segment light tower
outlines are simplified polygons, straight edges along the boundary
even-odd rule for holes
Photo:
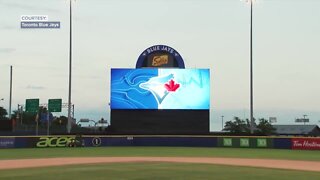
[[[69,47],[69,83],[68,100],[68,117],[67,130],[69,134],[71,131],[71,122],[73,117],[72,116],[71,109],[72,101],[71,103],[71,98],[72,92],[71,94],[72,82],[72,1],[74,0],[69,0],[70,4],[69,16],[70,28],[70,33],[69,38],[70,36]]]
[[[250,133],[253,134],[254,130],[254,126],[253,105],[253,60],[252,49],[253,45],[252,41],[253,21],[253,3],[256,1],[254,0],[245,0],[246,3],[249,3],[250,7]]]

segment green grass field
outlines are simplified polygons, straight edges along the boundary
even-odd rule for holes
[[[112,164],[102,164],[80,165],[66,166],[42,168],[33,168],[25,169],[0,171],[0,179],[13,180],[21,179],[26,180],[44,180],[42,179],[51,180],[67,180],[74,179],[78,180],[121,179],[171,179],[175,180],[198,179],[202,180],[206,179],[233,180],[231,179],[244,180],[254,179],[265,180],[271,180],[275,179],[288,180],[295,180],[293,179],[306,180],[319,179],[320,173],[314,172],[293,171],[287,170],[268,169],[216,165],[176,163],[114,163]]]
[[[52,167],[5,170],[0,170],[0,179],[16,179],[31,180],[44,179],[48,180],[53,179],[88,179],[92,180],[99,179],[229,179],[250,179],[269,180],[276,179],[287,180],[297,179],[301,180],[306,179],[319,179],[320,172],[313,172],[286,170],[262,168],[243,167],[219,165],[203,164],[173,163],[150,163],[121,163],[78,165]],[[226,157],[249,158],[282,159],[320,161],[320,151],[301,151],[285,150],[263,149],[245,149],[223,148],[201,148],[179,147],[101,147],[99,148],[47,148],[39,149],[35,148],[31,149],[0,149],[0,159],[42,158],[47,157],[82,157],[105,156],[144,156],[201,157]]]
[[[244,158],[252,158],[275,159],[301,160],[316,161],[320,161],[320,151],[279,150],[273,149],[250,149],[242,148],[244,149],[236,148],[204,148],[182,147],[99,147],[95,148],[39,148],[17,149],[0,149],[0,159],[10,159],[33,158],[56,157],[81,157],[85,156],[89,157],[96,156],[156,156],[189,157],[221,157]]]

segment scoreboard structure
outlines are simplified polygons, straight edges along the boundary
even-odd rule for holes
[[[210,86],[210,69],[185,69],[184,63],[180,54],[171,47],[163,45],[157,45],[146,49],[139,57],[135,68],[130,69],[126,68],[117,68],[111,69],[111,99],[110,103],[111,113],[111,127],[114,133],[121,134],[204,134],[209,133]]]

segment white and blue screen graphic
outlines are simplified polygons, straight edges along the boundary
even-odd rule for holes
[[[210,73],[209,69],[173,69],[111,69],[111,109],[198,109],[205,110],[210,108]]]

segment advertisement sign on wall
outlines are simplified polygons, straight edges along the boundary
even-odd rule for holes
[[[47,147],[66,147],[67,144],[71,142],[74,138],[75,137],[60,136],[62,137],[56,136],[58,137],[43,136],[45,137],[39,137],[37,141],[36,142],[35,146],[40,148]]]
[[[250,142],[248,138],[240,138],[240,147],[249,147],[250,146]]]
[[[257,147],[261,147],[262,148],[267,147],[267,139],[264,139],[261,138],[257,139]]]
[[[15,145],[15,139],[14,137],[10,138],[12,137],[7,138],[8,137],[4,138],[0,138],[0,148],[13,148]]]
[[[223,146],[230,147],[232,146],[232,138],[223,138]]]
[[[316,138],[293,138],[292,141],[292,149],[305,150],[320,150],[320,138],[314,139]]]

